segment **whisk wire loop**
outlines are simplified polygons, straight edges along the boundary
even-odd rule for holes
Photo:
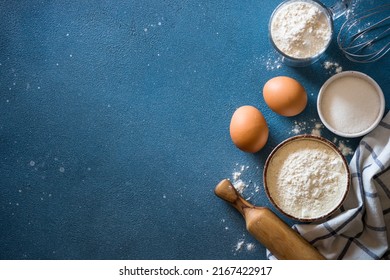
[[[355,62],[366,63],[377,61],[388,53],[390,49],[390,4],[386,4],[369,10],[365,12],[351,17],[346,20],[342,26],[338,35],[337,40],[339,46],[348,59]]]

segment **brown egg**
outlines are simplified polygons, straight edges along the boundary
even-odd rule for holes
[[[275,112],[281,115],[289,117],[297,115],[302,112],[305,108],[307,104],[307,96],[306,92],[304,88],[299,82],[292,78],[283,76],[271,78],[264,86],[263,89],[263,93],[264,99],[269,108]]]
[[[230,135],[233,142],[237,147],[243,151],[247,152],[254,153],[258,151],[263,148],[267,141],[269,133],[269,130],[265,119],[262,113],[256,108],[252,106],[247,105],[239,108],[235,111],[231,119],[230,126]]]

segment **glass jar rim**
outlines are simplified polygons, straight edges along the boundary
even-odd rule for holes
[[[330,11],[325,5],[318,1],[314,0],[286,0],[281,3],[274,9],[272,13],[269,21],[268,28],[269,38],[274,49],[285,58],[293,62],[302,63],[315,61],[326,51],[330,44],[332,39],[334,30],[332,16]],[[330,31],[330,35],[328,40],[321,51],[320,51],[314,55],[306,57],[295,57],[287,54],[278,47],[275,42],[272,35],[272,26],[273,20],[278,11],[284,6],[295,2],[301,2],[310,3],[317,6],[326,17],[329,25]]]

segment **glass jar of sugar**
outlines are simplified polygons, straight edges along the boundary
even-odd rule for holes
[[[333,20],[344,14],[350,0],[344,0],[336,2],[332,7],[328,8],[321,3],[314,0],[288,0],[280,4],[274,11],[271,16],[269,23],[269,34],[271,43],[277,52],[282,55],[282,61],[290,66],[298,67],[310,65],[319,59],[331,42],[333,31]]]

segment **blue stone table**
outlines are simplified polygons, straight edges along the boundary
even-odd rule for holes
[[[269,17],[280,1],[268,1],[144,0],[92,1],[0,0],[0,259],[266,259],[266,249],[246,232],[244,221],[238,212],[214,195],[213,188],[222,178],[239,179],[245,184],[244,196],[256,205],[269,207],[290,225],[294,222],[286,219],[272,207],[263,190],[262,171],[267,156],[278,143],[293,135],[314,132],[327,138],[343,149],[349,160],[360,139],[346,139],[334,135],[321,125],[316,108],[316,98],[321,85],[340,69],[362,71],[376,80],[385,92],[386,112],[390,109],[389,56],[373,64],[355,64],[343,57],[335,40],[319,62],[304,68],[292,68],[284,65],[270,44],[267,29]],[[243,105],[253,105],[260,109],[268,122],[270,135],[266,146],[257,154],[248,154],[237,149],[229,139],[229,123],[234,110]],[[297,116],[288,118],[277,115],[266,106],[262,94],[262,87],[267,80],[280,74],[296,78],[306,89],[309,99],[305,111]],[[357,0],[356,8],[361,9],[379,2]],[[335,22],[336,32],[342,23],[342,18]]]

